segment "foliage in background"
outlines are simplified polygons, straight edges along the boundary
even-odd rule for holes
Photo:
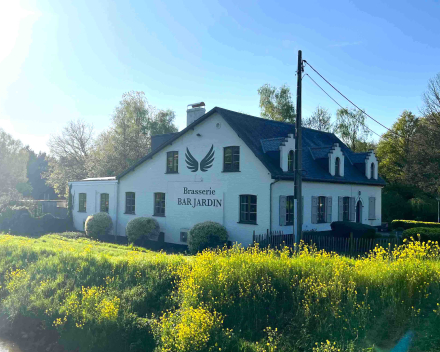
[[[228,239],[228,234],[226,228],[222,225],[218,223],[210,221],[206,221],[195,225],[190,230],[188,238],[188,247],[191,253],[195,253],[200,252],[208,248],[215,248],[219,247],[221,248],[227,243]]]
[[[26,178],[27,164],[29,157],[21,142],[12,138],[13,137],[0,128],[0,205],[6,204],[11,200],[16,200],[20,198],[20,193],[25,192],[30,190],[27,177]]]
[[[174,112],[170,110],[159,110],[149,104],[143,92],[136,91],[132,91],[124,94],[112,117],[112,123],[109,129],[100,134],[96,140],[94,149],[88,164],[89,174],[93,176],[114,176],[119,174],[148,153],[151,147],[151,135],[177,132],[177,128],[174,124],[175,116]]]
[[[260,101],[259,105],[261,110],[261,116],[264,118],[294,124],[296,116],[295,109],[291,96],[290,87],[286,85],[277,88],[268,84],[265,84],[258,89],[258,93],[260,97]]]
[[[408,239],[420,240],[424,242],[432,241],[433,242],[439,242],[440,240],[440,226],[436,227],[416,227],[407,229],[402,233],[402,237]],[[419,225],[424,226],[423,224],[418,225],[421,226]]]
[[[112,219],[108,213],[104,212],[100,212],[95,214],[88,216],[85,223],[85,230],[86,234],[92,238],[96,239],[102,236],[108,235],[113,227]]]
[[[86,165],[93,146],[93,127],[81,120],[76,121],[71,121],[65,126],[60,134],[52,135],[48,143],[50,150],[49,169],[45,176],[49,185],[54,188],[57,194],[62,197],[68,197],[68,181],[77,181],[88,177],[88,173]]]
[[[362,112],[354,108],[350,109],[337,109],[336,115],[337,119],[335,125],[335,133],[339,135],[342,141],[354,152],[361,152],[368,151],[364,149],[368,147],[368,140],[371,135],[371,131],[366,127],[365,116]]]
[[[160,226],[156,219],[147,217],[138,217],[129,221],[126,227],[126,234],[129,243],[134,243],[138,241],[157,239],[160,231]]]
[[[331,121],[331,114],[327,109],[322,107],[318,105],[317,107],[310,117],[303,120],[303,126],[317,130],[327,132],[333,132],[333,125]]]

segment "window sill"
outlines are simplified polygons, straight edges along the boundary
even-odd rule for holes
[[[157,214],[153,214],[153,216],[158,217],[165,217],[165,215]]]
[[[242,224],[255,225],[259,225],[255,222],[250,222],[240,221],[236,223]]]
[[[87,211],[78,211],[78,213],[87,213]]]
[[[165,174],[177,174],[180,172],[165,172]]]
[[[242,172],[240,170],[223,170],[222,173],[227,173]]]
[[[136,215],[136,213],[128,213],[126,212],[123,214],[128,215]]]

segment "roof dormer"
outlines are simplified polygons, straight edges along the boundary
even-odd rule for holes
[[[373,150],[370,150],[367,155],[365,159],[365,176],[369,179],[378,179],[378,161],[376,156]]]
[[[284,139],[284,141],[280,144],[279,148],[280,154],[280,165],[281,169],[285,172],[293,172],[294,170],[294,161],[295,143],[295,139],[293,134],[288,134],[288,137]]]
[[[328,154],[329,171],[332,176],[338,176],[343,177],[344,175],[344,166],[345,158],[343,153],[339,145],[339,143],[334,143]]]

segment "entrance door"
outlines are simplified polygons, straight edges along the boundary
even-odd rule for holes
[[[356,205],[356,222],[358,223],[362,223],[362,204],[360,200],[359,199]]]

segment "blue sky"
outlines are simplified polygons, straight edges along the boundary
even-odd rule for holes
[[[439,1],[273,1],[90,1],[27,0],[0,3],[0,87],[0,127],[36,150],[48,151],[46,144],[51,134],[58,133],[69,120],[80,118],[92,124],[97,134],[108,127],[111,115],[124,93],[130,90],[144,91],[150,103],[158,108],[175,110],[179,129],[186,126],[186,104],[204,100],[208,110],[216,106],[260,116],[258,88],[266,83],[276,86],[290,84],[295,100],[297,51],[301,49],[305,58],[338,88],[375,118],[390,126],[405,108],[417,113],[422,104],[421,96],[426,88],[428,79],[440,72]],[[305,77],[303,88],[303,117],[309,116],[318,105],[328,108],[334,117],[337,106]],[[370,120],[367,124],[380,134],[385,131]],[[326,87],[337,100],[345,105],[343,99]],[[305,70],[315,78],[310,69]]]

